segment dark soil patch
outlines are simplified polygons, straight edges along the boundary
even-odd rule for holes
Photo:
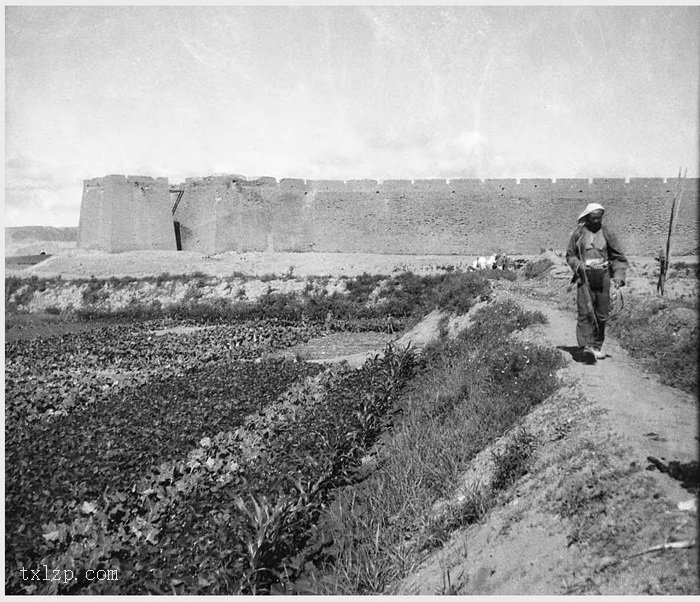
[[[116,319],[81,320],[70,320],[63,316],[46,313],[14,314],[6,314],[5,323],[5,338],[6,342],[21,340],[28,340],[39,338],[59,337],[68,334],[73,334],[95,330],[119,323],[122,320]]]

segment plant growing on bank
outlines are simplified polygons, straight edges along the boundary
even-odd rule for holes
[[[503,434],[534,406],[552,394],[559,385],[554,372],[564,363],[559,351],[513,341],[510,334],[531,324],[544,322],[543,314],[526,312],[511,302],[491,304],[479,311],[474,325],[453,341],[444,338],[423,353],[421,371],[398,402],[396,423],[378,451],[378,466],[364,482],[343,492],[323,523],[328,540],[334,541],[332,551],[304,583],[315,593],[367,594],[383,592],[387,584],[403,576],[418,559],[420,550],[442,544],[452,531],[478,520],[489,507],[495,491],[506,486],[526,469],[532,444],[525,434],[518,438],[497,462],[496,480],[493,485],[474,488],[459,507],[438,518],[431,518],[433,503],[454,491],[461,475],[476,454]]]
[[[416,322],[429,311],[436,309],[462,313],[467,311],[476,300],[488,298],[490,289],[489,280],[493,277],[501,277],[502,271],[493,270],[495,275],[455,271],[437,275],[419,276],[409,272],[389,277],[364,274],[345,281],[346,292],[327,293],[324,287],[326,279],[309,280],[307,287],[299,293],[276,293],[270,289],[255,301],[244,300],[244,293],[236,296],[212,298],[206,297],[204,287],[213,283],[209,277],[200,273],[186,279],[189,285],[183,301],[174,305],[166,305],[156,302],[138,302],[135,297],[125,308],[110,309],[102,304],[112,292],[140,281],[150,281],[165,288],[169,283],[182,281],[181,276],[166,280],[166,273],[154,278],[136,279],[111,279],[106,281],[95,279],[75,280],[65,285],[82,287],[83,307],[74,313],[81,320],[97,320],[113,318],[141,320],[166,318],[193,319],[208,321],[228,320],[272,319],[296,322],[304,320],[324,324],[334,330],[377,330],[393,332]],[[16,279],[8,282],[6,298],[13,296],[15,308],[28,303],[39,286],[54,286],[51,282],[41,285],[35,280],[24,281]]]
[[[109,295],[105,289],[105,283],[104,281],[92,278],[88,282],[83,291],[82,296],[83,303],[86,305],[93,305],[105,299]]]
[[[532,434],[523,428],[519,428],[503,450],[494,453],[493,458],[495,465],[495,470],[491,486],[494,491],[506,489],[528,472],[532,456],[536,446],[536,441]]]
[[[692,327],[696,322],[697,303],[692,301],[654,299],[647,302],[628,303],[609,323],[608,330],[630,354],[659,376],[662,383],[675,387],[692,394],[698,394],[698,368],[696,359],[698,352],[698,326]]]
[[[551,268],[554,266],[553,262],[547,256],[539,259],[528,262],[525,266],[523,272],[525,279],[533,279],[541,276]]]
[[[695,262],[693,263],[684,261],[674,262],[676,263],[671,264],[671,269],[684,272],[685,276],[689,276],[693,275],[696,279],[700,279],[700,262]]]
[[[38,287],[38,278],[34,275],[30,279],[26,279],[14,277],[5,278],[5,297],[6,311],[11,311],[27,304],[32,299],[34,292]]]

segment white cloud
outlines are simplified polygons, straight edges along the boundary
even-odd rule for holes
[[[458,148],[466,152],[473,152],[478,153],[482,145],[487,139],[479,131],[462,131],[457,137],[454,142],[454,145]]]
[[[401,29],[395,15],[388,13],[386,7],[365,7],[360,9],[372,27],[372,32],[375,38],[379,43],[391,45],[401,44],[405,43],[405,34]]]
[[[548,102],[544,107],[546,111],[557,117],[568,116],[571,112],[571,108],[565,105],[555,102]]]

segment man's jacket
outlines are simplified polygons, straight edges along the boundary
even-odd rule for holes
[[[612,277],[620,280],[624,283],[626,279],[626,271],[629,266],[629,262],[622,251],[617,236],[603,225],[601,228],[606,244],[603,254],[608,262],[608,269]],[[584,262],[581,256],[581,245],[582,237],[587,228],[583,225],[577,227],[572,233],[570,237],[566,253],[566,260],[568,264],[574,272],[574,277],[572,281],[576,280],[579,273],[579,269]]]

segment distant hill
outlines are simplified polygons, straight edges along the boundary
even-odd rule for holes
[[[5,230],[6,239],[11,237],[14,241],[29,240],[52,241],[77,242],[78,231],[78,227],[62,227],[40,226],[21,226],[19,227],[6,227]]]
[[[77,248],[78,227],[23,226],[18,227],[5,227],[5,256],[16,256],[38,254],[42,252],[52,254],[66,249]]]

